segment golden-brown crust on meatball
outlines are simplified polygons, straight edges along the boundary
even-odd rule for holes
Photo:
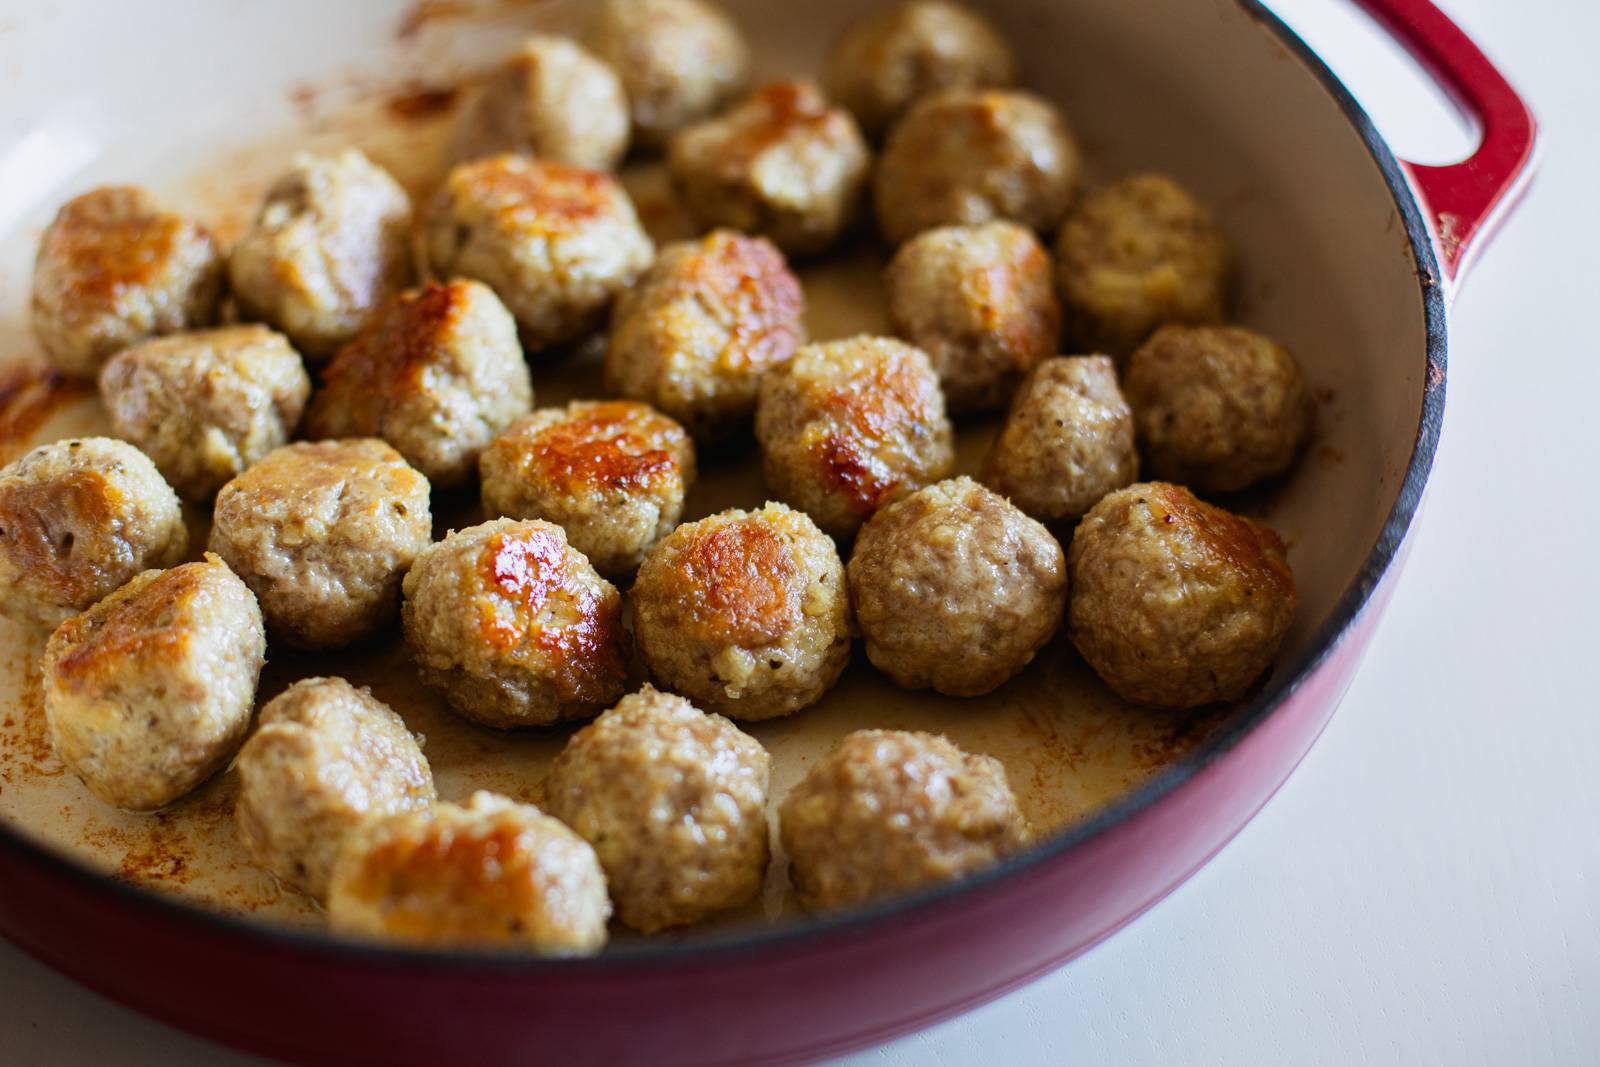
[[[339,933],[407,942],[455,945],[521,945],[548,956],[592,955],[604,946],[611,909],[602,872],[592,847],[574,832],[535,808],[479,791],[465,806],[444,803],[423,811],[401,812],[368,822],[346,837],[333,873],[328,902],[329,924]]]
[[[766,481],[777,496],[808,513],[823,530],[837,537],[851,537],[864,521],[888,500],[946,476],[954,463],[953,436],[936,374],[925,352],[892,338],[860,337],[806,346],[788,363],[768,374],[762,381],[756,428],[762,451]]]
[[[480,459],[483,504],[486,514],[549,520],[565,528],[570,543],[585,554],[601,574],[620,575],[635,571],[647,551],[676,526],[696,471],[693,443],[682,426],[645,405],[628,401],[578,401],[561,408],[546,408],[516,421],[487,448]]]
[[[843,907],[959,877],[991,865],[1028,842],[1028,829],[999,760],[966,753],[943,737],[918,732],[863,730],[848,735],[790,792],[780,811],[781,840],[790,859],[790,874],[802,906],[815,910]]]
[[[0,613],[52,627],[90,606],[147,568],[172,566],[183,558],[189,542],[180,502],[149,458],[132,445],[106,437],[62,440],[36,448],[0,470]]]
[[[518,341],[515,322],[493,291],[479,282],[459,279],[446,284],[434,283],[402,294],[377,313],[366,329],[323,370],[322,383],[307,414],[307,432],[315,438],[380,437],[393,446],[436,487],[451,488],[469,480],[482,450],[505,427],[533,406],[531,378]]]
[[[1310,434],[1313,411],[1310,394],[1296,360],[1288,350],[1266,337],[1243,328],[1167,326],[1157,331],[1129,360],[1125,382],[1151,475],[1205,492],[1234,492],[1289,470]]]
[[[635,634],[641,656],[658,682],[702,706],[737,719],[756,720],[789,714],[816,701],[835,682],[848,661],[852,626],[842,567],[834,544],[808,517],[781,504],[768,504],[757,512],[730,510],[677,528],[646,557],[632,591]]]
[[[41,238],[33,276],[32,309],[34,331],[49,360],[62,373],[91,378],[112,353],[145,339],[215,322],[224,266],[215,241],[204,227],[162,210],[144,189],[120,186],[97,188],[64,204]]]
[[[620,920],[645,933],[696,922],[717,912],[749,902],[761,891],[769,853],[766,812],[770,759],[763,746],[720,715],[708,715],[683,698],[645,686],[574,735],[557,758],[545,783],[547,809],[596,847]]]
[[[1220,321],[1224,313],[1231,274],[1231,252],[1210,211],[1175,181],[1161,173],[1130,176],[1088,193],[1067,217],[1056,243],[1058,282],[1068,318],[1069,332],[1083,350],[1105,352],[1122,359],[1164,323],[1206,323]]]
[[[1269,666],[1297,607],[1297,593],[1283,544],[1274,532],[1243,517],[1199,500],[1186,488],[1160,482],[1136,484],[1106,497],[1080,523],[1072,542],[1069,559],[1073,589],[1069,614],[1071,638],[1086,660],[1115,692],[1134,703],[1173,708],[1187,708],[1240,697]]]

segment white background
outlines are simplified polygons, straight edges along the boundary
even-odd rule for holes
[[[1547,136],[1541,177],[1462,291],[1453,318],[1446,434],[1406,577],[1345,704],[1306,763],[1256,821],[1206,869],[1140,921],[1069,967],[978,1012],[849,1061],[861,1065],[1002,1063],[1235,1064],[1592,1064],[1600,1061],[1600,906],[1600,763],[1600,503],[1598,310],[1600,306],[1600,79],[1590,53],[1600,36],[1600,6],[1585,0],[1445,0],[1443,6],[1480,41],[1530,99]],[[7,1063],[254,1063],[166,1029],[85,992],[0,942],[0,1061]],[[1342,0],[1278,0],[1273,4],[1339,70],[1401,153],[1436,162],[1458,154],[1468,136]]]

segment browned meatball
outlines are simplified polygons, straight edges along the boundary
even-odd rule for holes
[[[1049,255],[1030,229],[1001,221],[969,226],[941,227],[924,232],[900,247],[887,272],[888,312],[894,332],[930,355],[951,410],[961,414],[1004,406],[1030,368],[1058,352],[1061,318]]]
[[[1080,164],[1077,150],[1059,111],[1043,100],[1021,91],[995,90],[947,90],[921,100],[890,133],[877,169],[873,194],[881,233],[893,244],[903,243],[921,231],[939,226],[1007,219],[1039,231],[1053,230],[1065,212],[1077,185]]]
[[[397,714],[364,688],[358,689],[341,678],[312,678],[298,681],[262,708],[257,729],[241,750],[235,763],[241,780],[235,818],[241,840],[255,861],[282,881],[319,899],[324,897],[343,836],[371,818],[430,807],[435,797],[431,771],[417,741]]]
[[[223,487],[215,502],[210,548],[228,562],[257,595],[275,638],[297,647],[312,649],[339,647],[368,636],[392,622],[398,604],[402,577],[431,539],[429,482],[385,443],[370,438],[315,443],[296,443],[277,449]]]
[[[650,404],[683,423],[699,440],[717,439],[747,426],[755,408],[760,379],[771,369],[788,361],[805,338],[803,290],[781,254],[770,242],[719,229],[698,240],[669,244],[636,288],[620,297],[613,313],[605,372],[607,389]]]
[[[1070,549],[1072,592],[1069,620],[1072,639],[1087,661],[1117,694],[1135,703],[1184,709],[1240,697],[1270,664],[1297,608],[1297,593],[1282,541],[1270,530],[1242,517],[1198,500],[1186,488],[1159,482],[1134,485],[1105,497],[1079,524]]]
[[[543,725],[588,715],[621,696],[627,677],[620,593],[593,570],[585,556],[570,547],[561,528],[547,522],[500,519],[451,534],[422,553],[404,580],[404,633],[425,684],[441,692],[462,716],[496,728]]]
[[[1067,217],[1057,242],[1058,279],[1072,337],[1085,349],[1124,357],[1164,323],[1206,323],[1219,321],[1224,313],[1230,274],[1230,249],[1208,209],[1168,176],[1144,173],[1126,178],[1089,193]]]
[[[137,187],[102,187],[79,196],[62,207],[41,238],[34,269],[32,296],[32,322],[37,337],[51,363],[63,373],[88,378],[97,373],[105,360],[120,349],[145,339],[216,322],[223,270],[222,258],[212,235],[200,225],[160,209],[150,195]]]
[[[451,154],[455,161],[468,161],[503,152],[514,152],[557,163],[597,170],[614,170],[627,149],[629,129],[628,103],[617,71],[574,41],[559,36],[537,35],[527,38],[489,78],[462,115]]]
[[[579,341],[599,327],[616,295],[630,286],[653,259],[654,249],[625,190],[612,175],[511,155],[497,155],[453,167],[431,203],[424,232],[428,259],[436,276],[478,279],[493,288],[516,318],[531,351]]]
[[[545,408],[517,421],[488,447],[480,461],[483,504],[486,514],[523,519],[544,519],[563,527],[572,546],[585,554],[602,575],[631,575],[648,551],[677,525],[696,470],[693,444],[682,426],[642,404],[625,401],[579,401],[562,408]]]
[[[1288,471],[1309,436],[1312,418],[1311,398],[1297,362],[1288,350],[1266,337],[1241,327],[1164,327],[1130,358],[1125,383],[1151,474],[1205,492],[1233,492]]]
[[[997,494],[964,477],[935,484],[881,509],[861,530],[848,566],[849,591],[870,661],[898,684],[910,688],[928,687],[956,697],[989,693],[1022,670],[1058,629],[1066,602],[1067,576],[1061,547],[1047,529]]]
[[[573,736],[555,762],[545,786],[548,810],[595,846],[620,920],[645,933],[696,922],[717,912],[749,902],[761,891],[769,853],[766,811],[770,758],[761,745],[720,715],[708,715],[683,698],[645,686]]]
[[[1106,494],[1134,482],[1138,475],[1133,414],[1118,385],[1113,361],[1106,356],[1057,357],[1040,364],[1025,381],[1013,403],[1004,426],[987,459],[982,480],[1034,518],[1049,524],[1076,521]]]
[[[262,618],[253,594],[218,557],[208,554],[204,561],[141,574],[85,612],[64,622],[51,637],[42,660],[45,715],[55,750],[94,795],[109,804],[136,811],[155,810],[185,795],[229,762],[248,730],[266,645]]]
[[[536,808],[480,791],[464,806],[441,804],[426,810],[401,812],[366,822],[345,837],[333,873],[328,898],[328,923],[339,933],[398,941],[441,945],[522,946],[550,956],[590,955],[604,947],[611,910],[605,879],[592,847],[574,832]]]
[[[603,0],[591,39],[593,49],[614,66],[622,80],[631,108],[634,141],[645,147],[660,147],[672,133],[723,108],[746,84],[749,65],[748,49],[736,25],[720,8],[701,0]]]
[[[790,792],[781,809],[780,836],[791,863],[790,876],[802,905],[815,910],[845,907],[959,877],[989,866],[1026,843],[1029,832],[1000,762],[991,757],[966,753],[943,737],[917,732],[862,730],[849,735]]]
[[[827,65],[827,86],[836,99],[851,110],[869,136],[880,136],[912,103],[942,89],[1000,87],[1014,83],[1016,71],[1010,48],[986,17],[963,5],[936,0],[909,0],[874,13],[856,22],[835,45]]]
[[[147,568],[172,566],[184,557],[189,540],[180,502],[149,458],[132,445],[106,437],[64,440],[36,448],[0,470],[0,614],[52,627],[89,607]]]
[[[898,494],[915,489],[948,475],[954,461],[952,433],[936,374],[925,352],[895,339],[864,336],[803,347],[792,361],[769,374],[762,382],[756,425],[767,484],[777,496],[808,513],[823,530],[837,537],[850,537],[875,510]]]
[[[394,447],[437,488],[453,488],[470,479],[481,452],[500,431],[533,406],[533,389],[513,318],[492,290],[479,282],[458,280],[445,284],[433,283],[398,297],[378,313],[366,330],[328,365],[307,416],[307,433],[316,438],[380,437]]]
[[[684,206],[705,226],[720,226],[766,236],[790,255],[812,255],[828,249],[857,218],[870,164],[870,153],[853,118],[842,108],[833,107],[812,82],[793,80],[768,82],[735,108],[677,132],[669,145],[668,164]]]
[[[228,265],[233,293],[243,316],[264,320],[285,333],[306,356],[322,360],[355,335],[375,309],[411,279],[411,201],[397,180],[355,148],[296,155],[290,170],[273,183],[253,225],[233,248]]]
[[[848,662],[852,626],[843,568],[833,542],[804,514],[771,502],[758,511],[730,510],[677,528],[646,557],[633,588],[634,628],[640,654],[658,682],[707,708],[740,720],[760,720],[789,714],[815,702],[834,683]]]
[[[247,325],[197,331],[147,341],[120,352],[107,363],[99,378],[100,394],[116,434],[140,446],[179,493],[196,502],[210,502],[222,485],[274,449],[287,443],[300,419],[311,388],[302,360],[282,335],[261,326]]]

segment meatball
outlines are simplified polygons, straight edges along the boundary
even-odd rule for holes
[[[0,614],[52,627],[91,606],[145,569],[171,566],[182,560],[188,547],[188,533],[179,499],[148,457],[126,442],[97,437],[61,441],[35,448],[0,471]]]
[[[812,910],[844,907],[965,875],[990,865],[1027,843],[1029,831],[999,761],[990,756],[968,754],[943,737],[920,732],[862,730],[850,734],[791,791],[781,808],[780,837],[790,860],[790,876],[802,905]]]
[[[1297,607],[1297,593],[1283,543],[1272,531],[1238,515],[1200,501],[1186,488],[1158,482],[1137,484],[1105,497],[1081,522],[1071,543],[1070,562],[1073,589],[1068,622],[1073,643],[1108,686],[1123,698],[1139,704],[1180,709],[1238,698],[1269,667]]]
[[[605,371],[608,390],[651,404],[684,424],[696,438],[715,441],[747,427],[755,408],[760,379],[767,371],[788,361],[805,338],[803,290],[779,251],[767,241],[720,229],[698,240],[669,244],[636,288],[620,297],[613,312]]]
[[[947,475],[954,463],[952,434],[936,374],[926,354],[895,339],[863,336],[804,347],[792,361],[768,375],[762,382],[756,424],[767,485],[783,500],[807,512],[823,530],[840,538],[849,538],[876,509],[897,494],[916,489]]]
[[[1016,66],[1009,47],[986,17],[962,5],[935,0],[912,0],[875,13],[855,23],[836,44],[828,60],[826,84],[834,98],[851,110],[867,134],[878,137],[914,102],[939,90],[1010,86],[1016,79]]]
[[[222,488],[215,503],[210,545],[254,590],[275,637],[301,649],[341,647],[374,633],[393,621],[403,575],[431,541],[430,484],[389,446],[373,438],[288,445],[272,452]]]
[[[307,433],[315,438],[376,437],[384,439],[439,488],[453,488],[469,480],[481,452],[498,433],[533,406],[533,389],[514,320],[494,291],[477,281],[457,280],[445,284],[433,283],[399,296],[378,313],[367,328],[328,365],[307,416]]]
[[[420,555],[404,581],[403,629],[424,683],[442,693],[458,713],[482,724],[503,729],[547,724],[585,716],[617,699],[624,690],[627,672],[620,593],[596,573],[584,555],[570,547],[562,528],[547,522],[500,519],[451,534]]]
[[[1127,365],[1126,386],[1151,474],[1205,492],[1233,492],[1288,471],[1309,435],[1312,421],[1311,399],[1300,368],[1288,350],[1264,336],[1243,328],[1166,326],[1135,352]]]
[[[411,280],[411,201],[394,177],[353,147],[336,151],[296,154],[289,171],[274,181],[251,228],[233,248],[228,266],[234,296],[243,317],[263,320],[285,333],[308,358],[324,359],[356,334],[377,307]]]
[[[979,412],[1005,405],[1029,369],[1058,351],[1061,317],[1048,253],[1029,229],[999,220],[978,225],[942,227],[924,232],[900,247],[887,272],[888,312],[894,333],[928,353],[939,376],[947,402],[955,413]]]
[[[1086,350],[1104,352],[1123,359],[1163,323],[1210,323],[1222,320],[1230,277],[1230,249],[1208,210],[1172,179],[1156,173],[1125,178],[1088,194],[1068,216],[1056,242],[1058,281],[1072,337]]]
[[[49,638],[42,664],[45,715],[51,739],[62,760],[100,800],[128,810],[153,811],[187,794],[228,763],[247,733],[265,651],[264,626],[254,595],[220,559],[209,553],[203,561],[142,573],[84,613],[67,620]]]
[[[1050,524],[1076,521],[1108,493],[1131,484],[1138,476],[1133,413],[1118,387],[1113,361],[1106,356],[1055,357],[1037,366],[1020,389],[985,464],[983,481],[1034,518]]]
[[[565,826],[533,807],[480,791],[464,806],[442,803],[428,810],[400,812],[368,821],[345,837],[334,868],[328,896],[328,919],[334,931],[361,936],[432,944],[521,945],[548,956],[592,955],[604,946],[611,909],[604,876],[592,846]]]
[[[842,567],[834,543],[805,515],[780,504],[769,503],[759,511],[730,510],[677,528],[645,558],[632,591],[635,636],[642,658],[658,682],[709,709],[744,721],[785,716],[818,700],[847,665],[853,628]]]
[[[453,160],[466,161],[504,152],[513,152],[561,164],[598,170],[613,170],[627,151],[630,118],[627,99],[617,71],[574,41],[555,35],[530,36],[489,78],[462,115],[452,150]]]
[[[705,226],[721,226],[765,236],[791,255],[812,255],[828,249],[858,218],[871,155],[853,118],[843,109],[831,106],[814,83],[796,80],[769,82],[732,110],[680,130],[669,143],[668,166],[684,207]]]
[[[398,715],[364,688],[357,689],[342,678],[310,678],[295,683],[261,709],[258,728],[240,751],[236,764],[241,784],[235,815],[240,838],[255,861],[282,881],[319,899],[325,897],[334,862],[344,835],[370,818],[430,807],[435,795],[430,768],[415,738]]]
[[[893,244],[903,243],[921,231],[939,226],[1008,219],[1039,231],[1053,230],[1066,210],[1076,187],[1080,165],[1077,150],[1060,113],[1045,101],[1021,91],[993,90],[946,90],[917,103],[890,133],[876,173],[874,191],[877,217],[882,234]]]
[[[697,0],[603,0],[592,35],[591,46],[617,70],[629,99],[634,141],[645,147],[660,147],[676,130],[721,110],[746,84],[749,66],[748,49],[735,23],[716,6]]]
[[[441,277],[461,276],[480,280],[495,290],[519,322],[526,343],[535,351],[581,340],[601,325],[616,294],[632,285],[654,256],[653,244],[641,226],[629,196],[612,175],[511,155],[499,155],[458,165],[450,171],[430,206],[424,235],[430,267]]]
[[[899,685],[909,688],[929,687],[951,696],[974,696],[990,692],[1020,672],[1058,629],[1066,602],[1067,574],[1061,547],[1047,529],[1000,496],[964,476],[936,484],[882,508],[862,529],[847,567],[850,593],[870,661]]]
[[[753,900],[761,891],[769,854],[766,810],[771,759],[761,744],[719,715],[708,715],[681,697],[659,692],[647,685],[574,735],[556,760],[544,787],[549,811],[592,843],[598,853],[620,920],[645,934],[690,923]]]
[[[198,331],[147,341],[118,353],[104,366],[99,379],[100,394],[115,433],[142,448],[178,492],[198,503],[209,503],[221,486],[272,450],[287,443],[298,424],[311,387],[301,358],[282,335],[261,326],[245,325]]]
[[[546,408],[517,421],[491,444],[480,460],[483,505],[486,514],[523,519],[543,519],[564,527],[571,546],[584,554],[601,574],[631,575],[648,551],[678,524],[696,469],[693,445],[683,427],[645,405],[626,401],[579,401],[562,408]]]
[[[65,374],[92,378],[111,354],[147,338],[214,323],[217,317],[223,269],[221,254],[212,235],[200,225],[160,209],[150,195],[137,187],[103,187],[79,196],[63,206],[43,234],[35,263],[32,294],[32,321],[36,337],[53,366]]]

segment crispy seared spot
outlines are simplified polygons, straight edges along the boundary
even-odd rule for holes
[[[699,640],[754,646],[776,641],[801,621],[801,588],[786,541],[759,516],[749,516],[696,531],[680,557],[684,606],[690,611],[692,636]]]
[[[47,233],[41,256],[71,265],[74,291],[79,297],[95,301],[109,301],[128,286],[150,284],[168,260],[186,226],[178,216],[155,210],[146,194],[134,187],[114,187],[94,191],[67,203]]]
[[[763,84],[736,113],[733,134],[722,146],[724,160],[749,162],[793,136],[802,135],[839,120],[823,95],[813,84],[796,80],[779,80]]]
[[[0,539],[9,544],[8,553],[23,570],[38,578],[65,603],[77,604],[93,590],[100,577],[95,567],[85,567],[80,559],[73,559],[77,528],[101,529],[110,527],[121,518],[126,498],[116,484],[95,470],[76,470],[44,484],[14,484],[0,494]]]
[[[503,155],[460,166],[451,174],[452,191],[460,198],[478,199],[489,204],[494,212],[518,229],[567,230],[577,223],[600,217],[608,211],[618,188],[611,175],[567,165]]]
[[[1022,298],[1025,293],[1048,293],[1048,283],[1041,289],[1029,284],[1029,279],[1050,278],[1049,258],[1035,241],[1019,242],[1014,255],[1007,255],[987,263],[979,273],[977,288],[982,323],[985,329],[1000,333],[1009,351],[1045,358],[1054,354],[1061,327],[1059,306],[1053,299],[1025,302]]]
[[[1248,519],[1200,500],[1187,488],[1167,483],[1154,483],[1141,502],[1147,507],[1154,522],[1163,525],[1206,557],[1236,570],[1277,597],[1291,597],[1295,590],[1294,578],[1287,562],[1285,545],[1275,532]]]
[[[567,490],[584,487],[627,491],[652,488],[680,473],[678,456],[670,450],[653,447],[652,437],[670,429],[670,425],[652,413],[645,405],[623,401],[595,403],[570,417],[539,430],[529,443],[527,473],[542,483],[553,483]]]
[[[760,369],[787,362],[800,342],[798,325],[804,310],[804,295],[798,280],[789,269],[781,253],[770,242],[729,231],[717,231],[707,237],[700,253],[688,258],[687,281],[693,287],[703,287],[703,300],[722,311],[730,326],[731,337],[718,356],[719,367],[729,370]]]
[[[51,649],[65,649],[56,655],[54,663],[54,684],[70,688],[98,689],[126,673],[129,660],[176,660],[185,655],[193,634],[184,622],[189,609],[224,563],[208,553],[207,560],[174,567],[144,580],[137,579],[88,611],[65,622],[51,639]]]
[[[444,819],[431,820],[420,835],[392,834],[366,854],[351,891],[360,899],[391,902],[384,923],[391,933],[421,935],[430,933],[487,934],[512,932],[518,916],[536,902],[537,893],[532,870],[534,845],[528,827],[513,818],[496,818],[487,828],[461,832]]]
[[[903,353],[897,352],[873,363],[868,374],[832,381],[812,393],[814,408],[832,419],[832,427],[812,444],[823,478],[847,498],[860,514],[870,514],[897,489],[902,479],[874,461],[879,444],[933,418],[915,363]]]

